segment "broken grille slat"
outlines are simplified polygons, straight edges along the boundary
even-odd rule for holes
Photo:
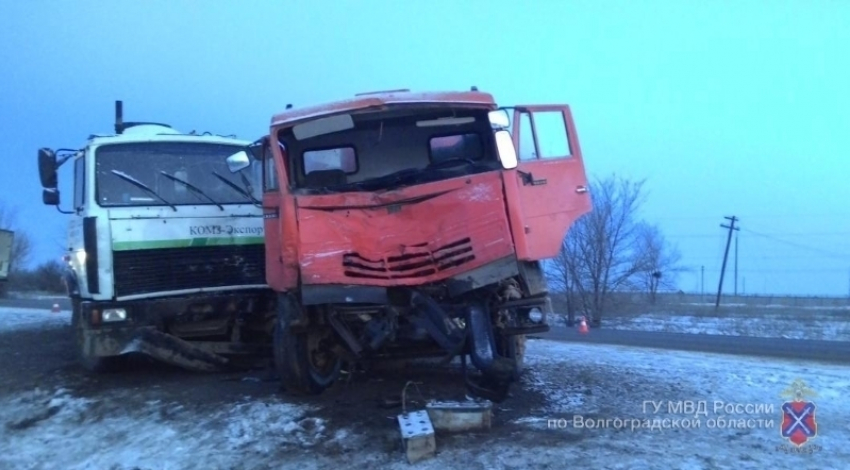
[[[360,278],[387,279],[394,279],[424,277],[473,261],[475,258],[470,238],[467,237],[439,247],[430,252],[411,253],[387,257],[385,261],[371,259],[363,256],[356,252],[344,254],[342,263],[345,275],[349,277]]]

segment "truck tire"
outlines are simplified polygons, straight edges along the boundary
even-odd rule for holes
[[[514,337],[513,345],[514,351],[514,358],[517,363],[517,378],[523,374],[525,368],[524,364],[527,339],[527,335],[518,335]]]
[[[332,333],[329,329],[312,325],[304,329],[294,329],[290,319],[296,318],[299,313],[294,309],[302,309],[300,305],[288,295],[283,295],[280,299],[273,338],[273,357],[275,369],[281,380],[281,387],[288,392],[299,395],[319,395],[334,384],[340,376],[342,360],[324,347],[323,342],[327,341]]]
[[[78,298],[71,298],[72,308],[72,319],[71,324],[74,337],[74,345],[76,360],[83,368],[90,372],[99,373],[103,373],[114,372],[120,369],[122,357],[99,357],[90,355],[85,352],[84,343],[84,333],[87,325],[82,321],[81,300]]]
[[[500,337],[497,343],[497,353],[502,356],[515,361],[516,365],[516,369],[513,378],[514,380],[518,380],[521,376],[524,370],[524,361],[526,345],[526,335],[517,335],[513,336]]]

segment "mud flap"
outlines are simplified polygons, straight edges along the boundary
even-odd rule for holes
[[[204,371],[219,371],[229,368],[229,361],[223,357],[200,348],[176,337],[151,329],[146,329],[135,333],[132,339],[120,353],[124,354],[134,352],[141,353],[163,362],[191,370]]]

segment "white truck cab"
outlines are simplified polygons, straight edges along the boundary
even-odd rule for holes
[[[224,158],[251,144],[230,136],[179,132],[167,125],[155,123],[123,123],[121,101],[116,102],[115,134],[90,136],[83,149],[39,149],[39,166],[44,202],[69,215],[66,284],[73,309],[72,322],[81,363],[92,371],[113,370],[124,353],[141,353],[188,368],[209,370],[227,366],[242,354],[254,355],[269,344],[269,320],[274,314],[273,298],[266,284],[263,216],[259,193],[261,169],[259,165],[241,177],[228,171]],[[61,210],[56,169],[68,161],[74,168],[73,194],[71,210]]]

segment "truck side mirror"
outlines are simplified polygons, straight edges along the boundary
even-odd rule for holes
[[[236,173],[250,166],[250,158],[248,154],[244,149],[226,158],[227,165],[231,173]]]
[[[38,166],[41,183],[43,188],[58,188],[57,173],[57,162],[55,152],[47,148],[38,149]]]
[[[500,130],[495,132],[495,139],[500,161],[501,161],[503,168],[508,169],[516,168],[518,164],[518,157],[510,133],[505,130]]]
[[[492,129],[499,130],[509,128],[511,124],[511,120],[509,115],[507,111],[503,109],[498,109],[500,110],[495,110],[488,113],[488,118]]]
[[[55,188],[47,188],[43,189],[42,197],[44,205],[49,205],[58,206],[60,203],[60,198],[59,189]]]

